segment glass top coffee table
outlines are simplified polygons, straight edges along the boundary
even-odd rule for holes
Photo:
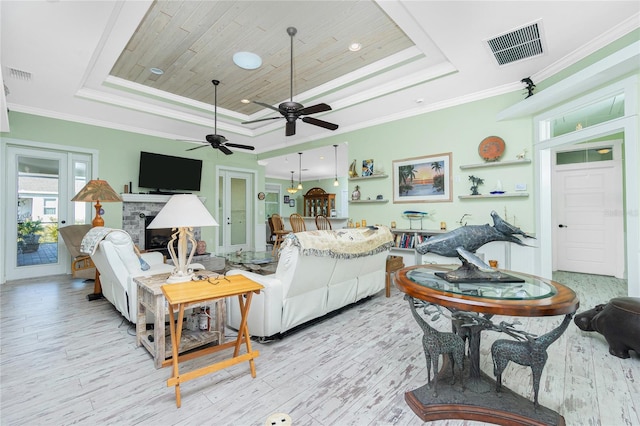
[[[247,265],[251,264],[256,265],[264,265],[276,262],[276,260],[273,256],[271,252],[263,252],[243,251],[239,253],[237,252],[227,253],[222,256],[231,263],[235,263],[240,264]]]

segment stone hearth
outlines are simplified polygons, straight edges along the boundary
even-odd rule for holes
[[[170,195],[140,194],[121,194],[123,201],[123,230],[129,233],[133,241],[141,250],[145,250],[145,220],[146,216],[156,216],[170,198]],[[194,228],[194,237],[196,241],[200,239],[200,228]]]

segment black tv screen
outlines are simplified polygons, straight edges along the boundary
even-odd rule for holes
[[[138,186],[141,188],[149,188],[158,191],[164,190],[173,191],[199,191],[201,182],[202,160],[186,158],[146,152],[140,152],[140,158],[139,177]]]

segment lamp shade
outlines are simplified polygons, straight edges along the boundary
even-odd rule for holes
[[[89,202],[93,201],[112,202],[121,202],[122,198],[110,186],[105,180],[95,179],[89,181],[70,201],[76,201]]]
[[[197,196],[193,194],[178,194],[173,195],[148,226],[149,229],[173,228],[190,227],[218,226],[218,224]]]
[[[104,220],[101,216],[101,206],[100,202],[122,202],[122,198],[115,192],[105,180],[95,179],[88,182],[70,201],[85,202],[96,202],[95,206],[96,215],[91,223],[95,227],[100,226],[104,226]]]

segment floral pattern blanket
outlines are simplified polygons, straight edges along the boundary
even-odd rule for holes
[[[393,245],[393,236],[388,227],[382,226],[370,226],[361,228],[351,228],[336,230],[321,230],[292,233],[286,236],[281,248],[292,245],[298,247],[304,255],[327,256],[334,258],[354,258],[366,256],[389,250]]]
[[[92,227],[87,233],[84,237],[81,243],[80,248],[81,252],[89,255],[93,255],[100,241],[106,237],[110,232],[115,230],[111,228],[101,227]]]

